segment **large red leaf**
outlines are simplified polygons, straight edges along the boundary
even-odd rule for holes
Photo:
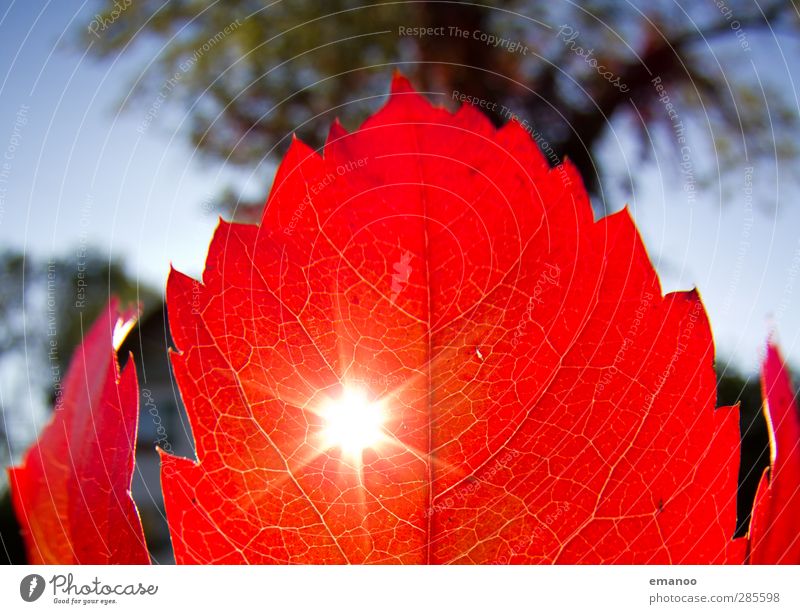
[[[124,333],[134,322],[132,313],[119,313],[116,301],[112,301],[95,322],[73,355],[53,417],[31,449],[26,453],[22,465],[9,470],[14,507],[21,526],[30,564],[142,564],[149,563],[141,522],[134,503],[130,496],[138,415],[138,390],[134,363],[130,359],[120,375],[112,339]]]
[[[335,123],[322,156],[295,139],[281,166],[259,226],[220,223],[210,247],[201,284],[173,270],[167,292],[170,325],[178,350],[172,360],[196,439],[197,462],[164,454],[162,477],[173,544],[178,562],[253,563],[481,563],[494,562],[673,563],[742,562],[743,544],[733,541],[739,433],[735,408],[715,409],[714,347],[704,310],[696,291],[664,296],[627,210],[595,222],[582,182],[569,162],[552,170],[526,131],[516,122],[497,130],[475,109],[466,105],[455,114],[433,107],[397,76],[389,103],[352,135]],[[362,451],[356,437],[369,435],[375,406],[363,408],[361,396],[379,405],[385,417],[381,436]]]
[[[762,387],[764,402],[764,412],[770,432],[771,463],[762,476],[756,495],[751,523],[749,561],[753,564],[800,564],[800,416],[789,376],[777,347],[770,343],[762,368]]]

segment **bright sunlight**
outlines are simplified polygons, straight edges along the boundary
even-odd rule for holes
[[[345,388],[340,398],[330,400],[322,409],[320,414],[326,422],[322,435],[326,448],[339,448],[343,455],[360,465],[363,450],[373,448],[386,439],[382,428],[386,417],[380,402],[370,402],[363,390],[352,388]]]

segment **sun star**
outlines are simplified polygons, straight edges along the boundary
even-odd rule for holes
[[[383,428],[386,417],[383,404],[369,400],[366,393],[361,389],[345,387],[339,398],[329,400],[322,409],[320,414],[324,420],[322,438],[326,448],[339,448],[343,456],[356,464],[360,464],[363,452],[367,449],[375,448],[386,439]]]

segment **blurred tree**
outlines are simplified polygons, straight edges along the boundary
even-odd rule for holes
[[[26,274],[31,274],[27,263],[21,254],[10,252],[1,252],[0,257],[0,287],[4,288],[0,295],[0,374],[2,374],[2,358],[22,346],[27,332],[22,307],[23,294],[22,289],[22,280]],[[5,400],[2,387],[0,387],[0,408],[2,412],[0,422],[0,467],[4,467],[10,457],[10,428],[4,408]],[[0,476],[0,488],[4,482],[4,472]]]
[[[90,250],[81,250],[76,257],[61,257],[43,261],[32,259],[20,253],[9,251],[0,253],[0,283],[5,290],[0,296],[0,362],[25,356],[31,372],[36,367],[51,374],[50,394],[58,375],[64,375],[74,348],[79,344],[83,337],[84,328],[91,324],[112,295],[119,297],[123,303],[144,304],[150,307],[160,306],[161,298],[159,293],[129,276],[122,263]]]
[[[112,296],[118,297],[122,304],[134,304],[148,310],[161,308],[162,298],[160,293],[128,275],[122,263],[102,256],[98,253],[88,252],[77,261],[61,259],[55,261],[48,266],[48,280],[54,281],[53,291],[58,305],[56,325],[60,350],[58,356],[61,372],[65,373],[74,348],[82,341],[85,329],[91,325]]]
[[[491,120],[501,125],[514,113],[527,122],[542,148],[574,160],[602,208],[602,174],[615,170],[596,151],[612,120],[627,116],[633,125],[642,155],[648,155],[652,138],[666,138],[680,152],[676,123],[695,139],[715,146],[723,170],[736,160],[797,155],[798,115],[781,91],[785,83],[772,83],[751,71],[751,47],[758,35],[799,34],[798,12],[793,0],[717,0],[713,2],[677,4],[671,0],[627,4],[614,0],[589,0],[579,3],[485,0],[480,4],[453,2],[374,3],[355,0],[303,1],[230,0],[213,2],[146,0],[120,4],[118,0],[102,0],[100,12],[82,38],[93,56],[110,59],[145,40],[157,54],[137,81],[138,112],[144,113],[143,128],[158,119],[162,104],[181,103],[186,109],[191,141],[204,154],[218,160],[254,168],[259,160],[286,146],[291,131],[319,146],[333,114],[351,125],[369,111],[363,101],[384,95],[390,67],[398,67],[432,96],[453,107],[454,90],[486,102]],[[402,28],[431,28],[426,35],[418,36]],[[679,115],[670,115],[665,95]]]
[[[26,280],[30,280],[35,274],[34,269],[23,254],[10,251],[0,252],[0,284],[4,290],[0,295],[0,357],[21,346],[28,332],[23,310],[24,296],[23,288]]]

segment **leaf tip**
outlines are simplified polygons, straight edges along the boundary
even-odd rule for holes
[[[348,136],[348,132],[341,123],[340,119],[336,117],[330,127],[324,148],[325,153],[330,152],[330,147],[342,139]]]
[[[412,93],[416,92],[410,81],[399,69],[395,69],[393,74],[390,88],[390,92],[392,95],[397,94]]]

